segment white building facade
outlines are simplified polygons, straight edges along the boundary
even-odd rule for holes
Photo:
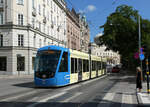
[[[19,74],[29,74],[33,73],[34,63],[35,58],[36,54],[38,48],[48,45],[56,45],[64,47],[66,47],[67,38],[66,35],[66,5],[64,1],[62,0],[0,0],[0,75],[2,74],[6,74],[10,75],[15,74],[21,75]]]
[[[110,64],[115,64],[113,65],[120,64],[120,55],[116,52],[114,52],[111,50],[106,51],[105,48],[106,50],[106,46],[104,46],[104,45],[99,47],[99,46],[94,43],[91,43],[91,54],[102,57],[107,59],[107,63]]]

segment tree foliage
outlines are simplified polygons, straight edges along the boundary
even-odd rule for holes
[[[134,53],[137,52],[138,52],[139,32],[138,21],[138,17],[139,15],[137,10],[133,9],[133,7],[125,5],[122,5],[117,7],[115,12],[110,14],[107,18],[107,19],[106,23],[102,26],[99,28],[104,28],[103,36],[101,37],[100,38],[100,43],[105,45],[110,49],[114,51],[118,51],[121,55],[123,59],[129,62],[130,60],[134,59]],[[148,20],[142,19],[142,16],[141,19],[141,29],[142,41],[142,45],[147,45],[149,52],[150,50],[150,21]]]

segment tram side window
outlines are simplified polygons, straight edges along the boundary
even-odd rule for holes
[[[95,65],[95,72],[97,69],[97,63],[98,62],[94,61]]]
[[[75,73],[77,73],[78,67],[78,61],[76,57],[75,59]]]
[[[75,71],[74,67],[75,63],[74,64],[75,60],[74,58],[71,58],[71,73],[74,73],[74,69]]]
[[[101,70],[101,62],[98,62],[99,70]]]
[[[88,72],[87,69],[87,60],[83,60],[83,72]]]
[[[103,62],[101,62],[101,69],[103,69]]]
[[[96,71],[98,71],[98,61],[96,61]]]
[[[82,71],[82,61],[83,60],[79,59],[79,65],[78,63],[79,69],[78,69],[81,73]]]
[[[68,53],[66,52],[64,52],[61,60],[59,72],[68,72]]]
[[[97,69],[97,61],[94,61],[94,65],[95,67],[94,71],[98,70]]]
[[[106,62],[104,62],[104,69],[106,69]]]
[[[94,61],[92,61],[92,71],[94,71]]]
[[[89,72],[89,60],[86,60],[87,65],[86,68],[87,66],[87,71],[85,72]]]
[[[96,71],[96,61],[92,61],[92,71]]]
[[[102,69],[105,69],[105,62],[102,62]]]

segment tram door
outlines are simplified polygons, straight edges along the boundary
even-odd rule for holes
[[[78,59],[78,81],[82,81],[82,60],[80,59]]]

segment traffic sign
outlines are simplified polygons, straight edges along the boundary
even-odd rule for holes
[[[134,58],[137,59],[139,58],[139,52],[137,52],[134,54]]]
[[[144,54],[140,54],[139,56],[140,60],[144,60],[145,57]]]

